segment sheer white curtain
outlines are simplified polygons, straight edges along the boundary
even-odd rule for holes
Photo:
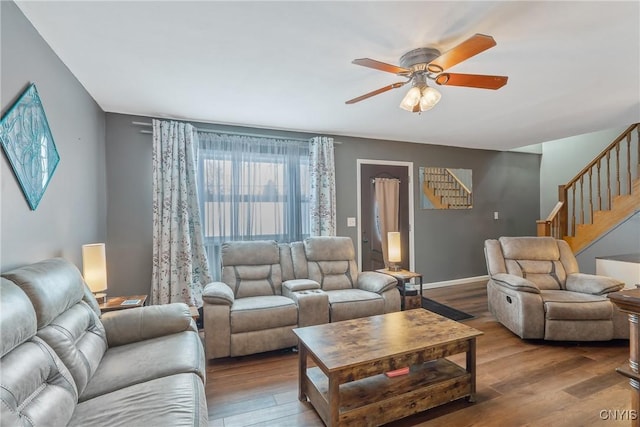
[[[191,306],[202,307],[202,288],[211,281],[203,240],[197,196],[197,180],[195,168],[196,163],[195,152],[197,144],[197,136],[192,125],[173,121],[153,120],[153,145],[152,164],[153,192],[153,256],[152,279],[152,304],[162,304],[176,302],[184,302]]]
[[[375,178],[374,180],[376,205],[377,209],[377,223],[380,233],[384,263],[387,268],[389,267],[388,252],[388,237],[387,233],[398,231],[399,203],[399,190],[400,180],[393,178]]]
[[[202,213],[205,233],[205,243],[209,257],[211,270],[215,278],[220,278],[220,247],[223,242],[235,240],[275,240],[281,242],[299,241],[309,236],[309,147],[306,141],[252,137],[248,136],[199,132],[199,148],[200,208]]]
[[[310,140],[309,151],[310,149],[310,197],[311,235],[316,236],[335,236],[336,232],[336,204],[334,148],[333,138],[325,137],[315,137]]]

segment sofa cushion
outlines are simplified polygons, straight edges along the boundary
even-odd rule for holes
[[[545,261],[537,260],[523,259],[515,260],[506,258],[505,262],[508,274],[522,277],[534,283],[540,289],[561,289],[566,280],[566,275],[563,267],[560,261],[544,260]]]
[[[611,320],[613,313],[613,306],[606,296],[602,296],[586,294],[562,290],[556,291],[545,290],[540,293],[544,304],[545,316],[546,320]]]
[[[18,346],[23,343],[36,334],[37,330],[37,321],[35,312],[31,303],[27,296],[22,290],[9,280],[2,278],[0,288],[0,319],[2,320],[0,324],[0,357],[2,357]]]
[[[558,245],[553,237],[530,237],[500,237],[499,240],[502,247],[503,254],[505,259],[551,260],[560,260],[560,254]]]
[[[195,373],[205,382],[204,352],[198,334],[193,331],[185,331],[165,336],[110,348],[105,353],[99,366],[91,380],[78,400],[83,401],[125,387],[157,378],[182,373]],[[149,354],[162,356],[153,358],[153,363],[149,363]]]
[[[15,283],[27,294],[36,312],[38,327],[37,334],[54,350],[71,373],[79,393],[83,391],[96,369],[107,347],[106,333],[94,309],[84,302],[86,286],[79,271],[75,265],[62,258],[54,258],[22,267],[2,275]]]
[[[0,397],[1,401],[0,418],[2,425],[30,425],[34,426],[55,425],[66,425],[70,419],[76,404],[77,392],[72,376],[52,349],[42,340],[35,336],[37,327],[35,311],[27,295],[12,282],[2,278],[0,289],[0,335],[2,339],[0,366]]]
[[[19,268],[3,274],[2,276],[18,285],[28,296],[36,311],[39,329],[47,325],[60,314],[83,299],[85,285],[79,270],[70,262],[61,258],[53,258]]]
[[[223,243],[221,251],[222,267],[222,274],[221,281],[227,284],[232,290],[236,298],[269,295],[281,295],[282,271],[280,263],[280,251],[287,251],[272,240],[267,241],[236,241]]]
[[[236,298],[270,295],[277,295],[281,294],[281,273],[279,264],[271,264],[267,265],[244,265],[224,266],[222,272],[222,281],[231,287]]]
[[[322,289],[327,291],[334,290],[354,288],[357,281],[357,272],[355,272],[351,262],[344,260],[342,261],[320,261],[316,262],[312,261],[308,262],[309,278],[319,283]]]
[[[366,291],[359,289],[345,289],[341,290],[327,291],[330,307],[330,321],[333,322],[376,315],[384,313],[384,300],[382,296],[376,293]]]
[[[168,336],[185,331],[198,332],[188,307],[185,303],[170,303],[164,304],[133,308],[105,313],[100,319],[105,330],[109,347],[143,341],[154,338]]]
[[[286,326],[296,325],[298,313],[297,308],[294,301],[283,296],[260,296],[256,297],[249,297],[237,299],[232,306],[230,313],[231,332],[232,334],[276,328]]]
[[[485,245],[484,249],[485,253],[485,258],[487,265],[487,269],[490,276],[497,274],[503,274],[507,272],[504,258],[501,246],[499,241],[495,239],[485,239]]]
[[[324,236],[317,236],[305,239],[304,244],[306,258],[310,261],[326,261],[349,260],[355,259],[355,251],[352,240],[348,237]]]
[[[122,388],[111,393],[105,394],[78,404],[68,426],[101,426],[118,427],[141,426],[167,427],[180,426],[206,426],[208,417],[206,400],[203,382],[196,374],[184,373],[175,375],[164,377]]]
[[[282,243],[278,244],[280,255],[280,263],[282,279],[282,282],[289,280],[295,279],[295,275],[292,255],[291,252],[291,247],[289,243]]]
[[[280,250],[277,243],[272,240],[267,241],[236,241],[222,243],[221,252],[222,266],[247,265],[263,265],[278,264],[280,261]]]
[[[37,335],[50,345],[69,369],[75,381],[79,394],[82,392],[95,372],[108,346],[104,329],[98,318],[89,306],[81,301],[61,314],[48,325],[40,329]]]
[[[307,261],[304,244],[303,242],[292,242],[290,244],[294,275],[294,279],[304,279],[308,278],[308,270]]]

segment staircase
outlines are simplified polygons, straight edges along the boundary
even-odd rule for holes
[[[626,218],[640,210],[640,124],[634,124],[628,128],[567,184],[559,186],[558,196],[559,200],[547,219],[537,221],[538,236],[552,236],[566,240],[574,252],[578,252]]]
[[[468,209],[472,207],[472,191],[466,187],[450,169],[446,168],[430,167],[424,169],[424,174],[422,186],[422,190],[435,209]]]

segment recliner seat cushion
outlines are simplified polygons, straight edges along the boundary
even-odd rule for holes
[[[293,326],[297,325],[298,315],[298,308],[293,300],[283,296],[259,296],[236,299],[231,308],[230,313],[230,326],[232,334],[270,329],[287,326]]]
[[[613,313],[613,308],[611,303],[606,296],[602,296],[578,293],[569,291],[562,290],[560,291],[541,291],[541,296],[544,304],[545,316],[546,320],[611,320]]]
[[[126,387],[151,380],[156,378],[169,376],[181,373],[193,373],[199,376],[204,383],[206,371],[204,354],[199,335],[194,331],[186,331],[169,335],[109,348],[103,357],[99,366],[91,380],[80,396],[79,402]],[[149,363],[149,354],[162,355],[153,359],[153,363]]]
[[[196,374],[183,373],[157,379],[123,388],[107,394],[79,403],[68,426],[76,426],[80,427],[93,426],[125,427],[134,426],[164,427],[183,426],[207,426],[207,406],[203,382]]]
[[[328,296],[330,308],[330,320],[331,322],[371,316],[384,313],[384,300],[381,295],[359,289],[345,289],[341,290],[335,290],[326,292]]]

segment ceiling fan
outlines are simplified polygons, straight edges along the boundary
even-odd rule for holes
[[[385,63],[367,58],[356,59],[351,63],[391,73],[408,78],[406,82],[397,82],[347,101],[346,104],[353,104],[393,89],[399,88],[408,83],[412,83],[412,87],[402,101],[400,107],[408,111],[415,112],[427,111],[437,104],[441,96],[437,90],[427,85],[427,80],[432,80],[439,85],[458,86],[497,90],[507,83],[508,77],[502,76],[450,73],[443,71],[496,45],[495,40],[490,35],[476,34],[442,54],[435,48],[426,47],[415,49],[404,54],[400,59],[400,66]]]

